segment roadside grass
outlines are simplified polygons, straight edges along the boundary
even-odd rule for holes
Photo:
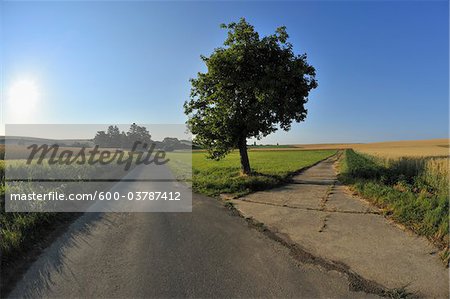
[[[351,185],[355,191],[385,210],[386,214],[390,216],[396,221],[404,225],[418,234],[425,236],[432,241],[442,250],[441,256],[448,264],[449,224],[449,157],[435,157],[399,158],[395,159],[376,157],[356,152],[352,150],[346,150],[340,162],[340,173],[339,178],[343,183]]]
[[[46,231],[51,226],[57,225],[58,221],[63,221],[73,217],[74,213],[15,213],[17,212],[7,213],[4,212],[4,190],[2,190],[1,199],[0,228],[0,247],[2,264],[7,263],[15,259],[15,257],[20,256],[33,247],[38,241],[42,239],[42,233]]]
[[[233,152],[220,161],[208,160],[204,152],[192,152],[192,181],[193,191],[212,196],[216,196],[222,193],[230,193],[237,196],[242,196],[251,192],[271,188],[287,182],[292,174],[301,169],[314,164],[336,153],[336,150],[327,150],[307,151],[301,150],[291,151],[268,150],[264,151],[249,151],[249,156],[250,162],[254,175],[250,176],[242,176],[240,170],[240,158],[238,152]]]
[[[64,221],[72,217],[76,213],[46,213],[16,212],[5,212],[5,193],[6,189],[5,184],[5,161],[1,160],[0,163],[0,246],[1,259],[2,263],[7,262],[22,254],[28,249],[32,247],[38,241],[42,238],[42,234],[49,226],[54,225],[60,220]],[[21,168],[20,163],[11,163]]]
[[[2,266],[15,261],[31,249],[48,233],[52,231],[61,224],[74,219],[82,213],[74,212],[5,212],[5,170],[7,169],[8,176],[27,178],[39,177],[46,178],[64,178],[68,175],[79,178],[90,177],[110,179],[111,177],[118,178],[127,173],[116,165],[91,166],[79,165],[55,165],[51,167],[48,165],[48,161],[44,160],[40,168],[32,168],[33,164],[27,165],[23,159],[15,159],[11,160],[0,160],[0,249]],[[73,184],[69,186],[69,184],[51,183],[41,186],[39,183],[33,184],[29,187],[18,184],[14,186],[8,186],[10,192],[17,193],[39,189],[38,193],[54,191],[53,187],[57,185],[58,191],[65,192],[69,192],[74,189],[81,193],[90,193],[99,188],[109,189],[115,182],[107,182],[99,184]],[[76,203],[71,203],[73,208]]]

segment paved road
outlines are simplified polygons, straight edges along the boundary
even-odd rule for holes
[[[333,261],[340,265],[344,265],[363,278],[392,289],[406,287],[406,291],[428,298],[449,298],[449,271],[444,266],[438,255],[439,250],[422,237],[406,232],[386,219],[379,210],[362,199],[347,192],[346,188],[338,183],[334,167],[337,157],[334,156],[312,167],[293,178],[293,183],[282,187],[254,193],[234,201],[236,208],[244,215],[263,223],[282,237],[287,237],[290,242],[294,242],[313,255]]]
[[[31,267],[11,293],[9,297],[76,297],[105,298],[119,297],[123,298],[138,297],[306,297],[310,298],[327,297],[367,297],[362,293],[349,292],[347,279],[341,274],[332,271],[328,272],[313,265],[299,264],[290,256],[288,250],[247,225],[244,219],[232,215],[216,200],[198,195],[193,196],[193,213],[87,213],[76,221],[65,234],[49,247]]]

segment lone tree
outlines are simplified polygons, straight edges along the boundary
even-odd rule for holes
[[[304,106],[308,99],[309,92],[317,86],[314,67],[307,63],[306,54],[295,56],[292,44],[288,42],[288,35],[284,26],[277,28],[274,34],[261,38],[254,28],[242,17],[238,23],[222,24],[221,27],[229,31],[223,47],[216,48],[210,57],[201,56],[207,67],[207,73],[199,72],[197,78],[190,80],[192,86],[190,100],[184,103],[185,112],[188,116],[187,124],[196,138],[197,143],[208,150],[209,158],[220,160],[233,149],[239,148],[242,171],[245,175],[252,174],[247,152],[246,138],[255,138],[260,139],[274,132],[279,128],[288,131],[293,121],[300,122],[306,118],[307,110]]]

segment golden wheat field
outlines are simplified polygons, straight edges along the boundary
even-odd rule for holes
[[[440,156],[442,157],[449,156],[449,139],[434,139],[430,140],[408,141],[386,142],[363,144],[356,146],[354,149],[361,152],[373,155],[391,158],[406,157],[421,157]]]
[[[303,150],[324,149],[352,149],[356,151],[376,157],[379,162],[385,166],[390,168],[394,167],[403,173],[407,173],[416,176],[421,176],[424,181],[438,190],[448,191],[450,162],[449,149],[450,139],[431,139],[429,140],[399,141],[358,144],[321,144],[295,145],[295,147]]]
[[[360,152],[385,158],[416,157],[448,157],[450,148],[449,149],[450,139],[432,139],[428,140],[400,141],[387,142],[367,143],[350,144],[352,143],[343,144],[315,144],[295,145],[296,148],[305,150],[322,149],[353,149]]]
[[[441,190],[447,190],[448,186],[450,162],[449,153],[449,149],[450,139],[432,139],[428,140],[401,141],[358,144],[327,144],[305,145],[295,145],[302,149],[326,149],[330,148],[351,149],[366,154],[377,157],[379,161],[387,167],[395,167],[403,172],[421,176],[430,185]]]

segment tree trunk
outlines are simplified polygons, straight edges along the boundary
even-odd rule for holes
[[[251,170],[248,155],[247,150],[246,137],[242,137],[239,141],[239,149],[240,155],[241,167],[242,173],[246,175],[250,175],[251,174]]]

